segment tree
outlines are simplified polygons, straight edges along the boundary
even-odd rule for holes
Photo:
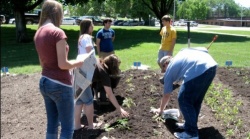
[[[16,32],[16,41],[19,42],[28,42],[31,40],[28,37],[26,29],[26,23],[24,13],[28,11],[32,10],[44,1],[42,0],[1,0],[1,9],[3,9],[5,7],[10,7],[13,12],[15,16]]]
[[[174,0],[142,0],[142,3],[146,5],[155,15],[157,18],[158,19],[160,20],[163,16],[170,13],[171,8],[173,5]],[[161,26],[162,28],[162,23]]]
[[[178,7],[177,14],[179,18],[187,19],[192,20],[202,19],[206,19],[207,14],[208,10],[208,9],[206,1],[202,0],[188,0],[188,2],[186,1],[179,4],[178,3]]]
[[[204,0],[202,1],[206,1],[208,8],[208,18],[211,17],[225,17],[223,18],[230,17],[235,17],[239,16],[240,12],[241,12],[238,7],[239,7],[235,2],[234,0]]]

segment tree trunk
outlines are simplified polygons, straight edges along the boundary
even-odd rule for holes
[[[161,21],[161,19],[164,15],[169,14],[169,12],[171,8],[173,5],[174,0],[161,0],[155,1],[157,0],[153,0],[145,1],[147,0],[142,0],[142,3],[148,7],[155,15],[160,21]],[[163,26],[161,22],[160,22],[160,30]]]
[[[30,39],[29,39],[27,34],[26,23],[24,13],[24,12],[25,11],[17,10],[15,12],[15,16],[16,32],[16,41],[20,43],[30,42],[32,40]]]

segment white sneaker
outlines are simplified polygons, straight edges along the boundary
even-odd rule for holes
[[[175,132],[174,135],[176,138],[181,139],[199,139],[199,137],[198,136],[194,137],[193,137],[185,132]]]
[[[177,125],[179,129],[184,129],[184,123],[176,123],[176,125]]]

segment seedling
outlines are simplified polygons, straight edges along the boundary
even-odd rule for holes
[[[129,83],[132,81],[132,77],[129,78],[125,80],[127,81],[124,82]]]
[[[151,105],[154,101],[155,103],[155,98],[150,98],[146,99],[150,102]]]
[[[135,86],[131,83],[128,84],[128,89],[127,87],[126,92],[131,92],[135,90]]]
[[[133,100],[132,98],[125,98],[125,100],[123,102],[122,106],[125,106],[129,108],[132,106],[136,106],[136,105]]]
[[[132,81],[133,75],[134,74],[130,74],[130,77],[128,79],[127,78],[125,82],[128,83],[130,83]]]
[[[142,78],[144,79],[148,79],[152,77],[149,75],[147,75]]]
[[[107,133],[108,131],[108,139],[109,137],[109,132],[114,129],[112,126],[111,128],[109,124],[105,124],[104,128]]]
[[[126,118],[122,118],[124,119],[119,119],[118,118],[116,127],[122,130],[126,130],[126,129],[130,130],[130,127],[128,125],[128,119]]]
[[[162,134],[162,132],[158,131],[155,129],[153,129],[153,133],[156,137],[157,136]]]
[[[235,134],[241,128],[243,123],[242,120],[237,117],[237,116],[239,112],[239,107],[243,106],[241,101],[237,101],[233,99],[231,90],[227,89],[222,89],[222,84],[219,84],[215,86],[215,84],[212,84],[209,89],[207,94],[205,98],[205,103],[209,105],[211,108],[214,113],[215,111],[215,115],[217,119],[221,119],[227,129],[227,133],[226,133],[229,138]],[[231,125],[235,125],[234,127],[230,127]]]
[[[150,85],[150,92],[154,93],[154,91],[155,93],[157,89],[156,86],[152,85]]]
[[[131,88],[132,88],[136,87],[131,83],[130,83],[127,85]]]
[[[245,83],[247,86],[250,82],[250,80],[247,75],[242,78],[245,80]]]
[[[152,118],[153,119],[157,122],[164,122],[164,120],[159,114],[155,114]]]
[[[228,129],[226,132],[226,136],[231,137],[234,133],[233,129]]]

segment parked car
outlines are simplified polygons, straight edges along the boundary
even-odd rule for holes
[[[82,16],[80,17],[75,20],[77,25],[79,25],[82,20],[85,19],[92,19],[93,23],[93,24],[98,26],[99,25],[103,25],[102,20],[100,19],[96,16]]]
[[[39,18],[40,14],[35,14],[25,13],[24,17],[25,15],[26,24],[31,24],[38,23],[39,22]],[[11,18],[10,20],[9,18],[9,24],[15,24],[15,18]]]
[[[139,21],[135,20],[127,20],[129,21],[125,21],[123,22],[123,26],[138,26],[139,25]]]
[[[138,25],[141,26],[143,26],[145,23],[145,21],[139,21]]]
[[[198,23],[194,21],[190,21],[190,26],[193,27],[197,27],[198,25]]]
[[[187,22],[185,21],[175,21],[174,24],[174,26],[186,26],[187,24]]]
[[[10,18],[9,20],[9,24],[15,24],[15,18]]]
[[[114,25],[117,26],[122,26],[124,21],[125,20],[116,20],[115,22],[114,20]]]
[[[79,16],[73,16],[69,18],[74,18],[75,19],[79,18]]]
[[[0,24],[4,24],[6,21],[5,16],[4,15],[0,15]]]
[[[66,17],[67,18],[63,18],[62,23],[62,25],[75,25],[76,24],[76,20],[74,18]]]

